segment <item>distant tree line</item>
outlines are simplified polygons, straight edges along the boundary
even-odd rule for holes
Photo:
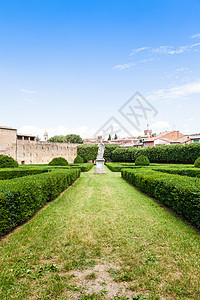
[[[47,141],[51,142],[64,143],[73,143],[82,144],[83,142],[82,137],[81,139],[80,135],[72,134],[70,134],[65,136],[61,135],[57,135],[52,137]]]

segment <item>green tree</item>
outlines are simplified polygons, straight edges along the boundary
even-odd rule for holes
[[[114,138],[115,140],[118,139],[117,135],[116,133]]]
[[[70,135],[65,136],[66,140],[66,142],[74,143],[81,144],[83,143],[83,141],[81,137],[79,136],[81,135],[72,134],[68,134]]]
[[[51,142],[64,143],[73,143],[82,144],[83,142],[82,137],[81,139],[80,135],[72,134],[70,134],[65,136],[61,135],[57,135],[53,137],[52,137],[47,141]]]
[[[57,135],[52,137],[47,141],[52,142],[62,143],[66,142],[65,137],[66,136],[61,135]]]
[[[111,140],[111,135],[109,134],[108,140]]]

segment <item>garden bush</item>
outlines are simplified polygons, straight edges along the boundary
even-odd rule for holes
[[[18,166],[18,162],[11,157],[4,155],[0,155],[0,168],[17,168]]]
[[[154,198],[159,200],[165,205],[173,210],[184,218],[189,221],[195,225],[199,228],[200,226],[200,192],[199,188],[200,184],[200,179],[196,178],[191,178],[184,176],[174,175],[158,172],[148,169],[141,168],[140,170],[134,169],[123,169],[121,172],[122,177],[145,193]]]
[[[80,155],[84,160],[84,162],[87,162],[91,160],[91,161],[95,161],[97,156],[98,150],[98,146],[96,145],[80,145],[80,147],[79,145],[77,149],[78,155]]]
[[[113,172],[121,172],[122,169],[127,168],[140,168],[138,165],[138,167],[134,165],[136,164],[132,163],[118,163],[114,162],[116,163],[106,163],[106,166]]]
[[[106,162],[112,161],[112,152],[116,149],[120,147],[119,145],[107,144],[105,144],[104,158]]]
[[[54,199],[64,190],[74,182],[80,175],[80,169],[69,170],[59,169],[48,173],[36,175],[28,176],[10,180],[5,180],[0,182],[0,236],[4,235],[12,230],[12,229],[26,221],[39,209],[45,205],[48,202]]]
[[[55,159],[54,157],[50,163],[49,161],[49,165],[52,166],[67,166],[68,164],[68,162],[65,158],[61,157],[55,157]]]
[[[70,168],[78,168],[82,171],[80,172],[87,172],[95,165],[92,163],[83,163],[81,164],[70,164]]]
[[[196,177],[200,178],[200,170],[193,168],[180,168],[166,167],[168,168],[164,167],[161,167],[157,168],[152,168],[152,170],[161,172],[170,174],[174,174],[184,176],[192,177]]]
[[[112,152],[112,160],[116,162],[134,162],[138,151],[138,149],[133,147],[129,148],[125,148],[119,147],[121,148],[118,148]]]
[[[194,167],[199,168],[200,168],[200,157],[196,159],[194,165]]]
[[[34,168],[26,169],[18,168],[16,169],[6,169],[0,170],[0,180],[4,180],[16,178],[25,176],[38,174],[48,172],[48,169],[44,168]]]
[[[199,157],[200,157],[200,144],[196,143],[192,143],[194,144],[180,145],[166,145],[150,147],[146,147],[139,150],[137,154],[138,156],[142,154],[143,155],[147,156],[151,163],[173,163],[194,164],[195,160]]]
[[[146,156],[142,155],[141,155],[138,157],[137,158],[135,162],[135,165],[138,166],[148,166],[150,164],[149,160]]]
[[[84,163],[84,159],[79,155],[76,155],[78,156],[74,159],[74,163]]]

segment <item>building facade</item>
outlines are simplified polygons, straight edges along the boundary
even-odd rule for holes
[[[36,137],[32,135],[28,135],[18,134],[16,129],[11,128],[7,127],[0,127],[0,154],[7,155],[12,157],[17,160],[19,164],[47,164],[55,157],[64,157],[70,163],[72,163],[77,155],[77,148],[78,144],[64,143],[56,143],[44,141],[36,141]]]

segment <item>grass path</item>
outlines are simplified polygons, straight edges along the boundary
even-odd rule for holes
[[[94,169],[87,173],[82,173],[81,178],[60,197],[38,213],[31,221],[18,230],[8,236],[0,242],[0,299],[115,299],[126,299],[127,296],[138,295],[138,299],[200,299],[200,281],[199,268],[200,238],[198,233],[182,221],[171,214],[150,198],[144,195],[122,180],[119,173],[112,173],[107,169],[107,175],[93,175]]]

